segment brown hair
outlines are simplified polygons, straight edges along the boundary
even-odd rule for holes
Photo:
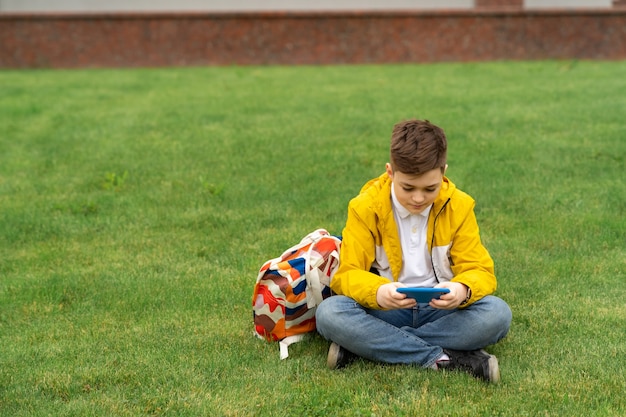
[[[390,162],[393,170],[412,175],[419,175],[436,168],[445,169],[447,156],[447,140],[444,131],[439,127],[431,123],[427,120],[415,120],[413,119],[398,123],[394,126],[391,139],[390,156]]]

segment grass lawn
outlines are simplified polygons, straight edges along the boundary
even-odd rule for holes
[[[626,342],[626,209],[626,62],[551,62],[312,67],[243,67],[126,70],[0,71],[0,416],[626,416]],[[496,263],[499,295],[510,303],[515,317],[508,338],[490,349],[500,360],[502,383],[492,387],[463,374],[359,362],[335,373],[325,368],[327,343],[317,335],[291,348],[289,359],[279,362],[278,347],[252,337],[251,295],[258,268],[317,227],[341,234],[347,204],[365,181],[383,172],[392,125],[411,117],[426,118],[443,127],[449,137],[449,178],[477,200],[476,211],[484,241]]]

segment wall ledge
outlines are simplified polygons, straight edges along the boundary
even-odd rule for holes
[[[245,11],[223,12],[192,11],[178,12],[89,12],[84,13],[72,12],[39,12],[35,13],[11,12],[0,12],[0,20],[84,20],[119,19],[123,20],[168,19],[229,19],[233,18],[246,19],[268,19],[301,18],[305,19],[316,18],[372,18],[377,17],[386,18],[409,17],[476,17],[480,16],[491,17],[514,16],[591,16],[626,15],[626,7],[608,8],[536,9],[523,9],[503,6],[491,8],[434,10],[350,10],[342,11],[338,10],[320,11],[265,11],[255,12]]]

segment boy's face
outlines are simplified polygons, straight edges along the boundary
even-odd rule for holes
[[[440,168],[431,170],[419,175],[410,175],[397,171],[394,173],[389,162],[386,166],[387,173],[393,182],[394,192],[400,204],[412,214],[419,214],[433,203],[440,191],[444,174]]]

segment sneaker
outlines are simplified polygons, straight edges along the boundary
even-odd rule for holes
[[[336,343],[332,342],[329,349],[328,353],[327,362],[327,366],[332,370],[339,369],[344,367],[354,360],[354,355]]]
[[[460,351],[444,349],[444,353],[448,354],[450,361],[444,361],[437,363],[440,368],[452,370],[460,370],[469,373],[475,377],[491,383],[498,383],[500,379],[500,375],[498,361],[496,357],[481,349],[472,351]]]

